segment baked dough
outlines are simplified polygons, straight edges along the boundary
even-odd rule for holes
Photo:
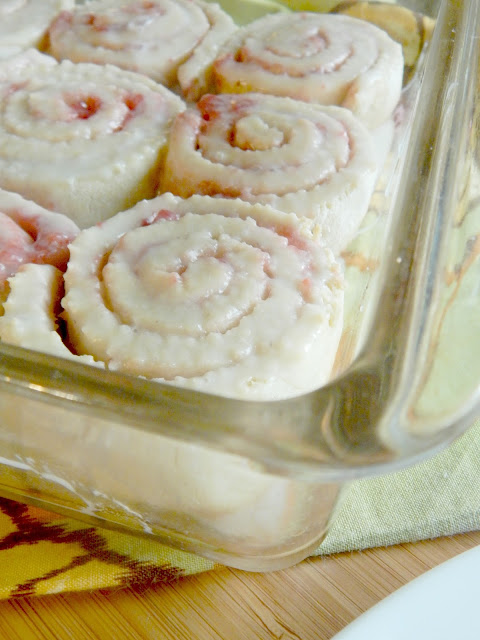
[[[232,18],[216,4],[199,0],[154,0],[146,2],[139,0],[94,0],[69,11],[62,12],[53,23],[49,31],[49,51],[58,59],[69,59],[75,62],[93,62],[99,64],[114,64],[122,68],[142,73],[171,88],[179,87],[186,99],[195,100],[206,89],[211,69],[211,65],[221,46],[236,28]]]
[[[166,194],[149,201],[145,201],[99,225],[81,232],[70,248],[71,256],[65,277],[65,296],[62,301],[70,342],[77,353],[91,355],[111,369],[230,397],[264,400],[297,395],[321,386],[329,378],[341,334],[343,317],[343,277],[331,251],[317,241],[308,222],[264,206],[233,200],[195,196],[186,200]]]
[[[309,12],[298,12],[290,14],[281,13],[267,15],[240,29],[227,43],[215,62],[213,70],[213,90],[217,93],[234,93],[257,92],[290,97],[312,103],[343,106],[349,109],[369,127],[376,128],[390,117],[400,97],[403,77],[403,48],[385,32],[373,24],[350,16]]]
[[[0,51],[15,47],[21,50],[31,47],[43,47],[45,43],[45,38],[49,25],[59,12],[73,7],[75,0],[1,0],[0,5]]]
[[[3,312],[3,303],[7,298],[10,289],[8,279],[16,273],[22,265],[31,263],[52,265],[60,270],[65,271],[69,256],[68,244],[75,238],[79,231],[77,225],[65,216],[48,211],[35,203],[22,198],[19,194],[8,192],[0,189],[0,317]]]
[[[111,65],[75,64],[69,61],[58,63],[51,57],[32,50],[0,63],[0,187],[17,192],[48,209],[66,214],[81,227],[88,227],[132,205],[143,198],[152,197],[156,191],[171,121],[185,106],[182,100],[165,88],[143,75],[125,71]]]
[[[353,237],[367,210],[377,175],[377,155],[369,132],[347,109],[309,104],[293,99],[256,93],[242,94],[205,95],[195,107],[180,114],[173,124],[160,190],[188,197],[194,194],[218,195],[267,204],[277,209],[309,218],[317,224],[324,240],[334,251],[341,251]]]

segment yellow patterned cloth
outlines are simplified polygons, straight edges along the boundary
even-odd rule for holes
[[[180,577],[214,569],[214,563],[190,554],[168,548],[153,540],[98,528],[11,500],[0,498],[0,598],[6,598],[74,591],[114,588],[129,586],[140,592],[159,582],[172,582]],[[327,536],[316,554],[324,554],[418,540],[480,529],[480,420],[466,434],[444,452],[409,469],[381,477],[357,481],[346,487],[340,508]]]
[[[173,581],[184,575],[196,573],[213,568],[213,563],[195,556],[168,548],[154,541],[93,527],[38,508],[0,497],[0,598],[19,597],[23,596],[127,586],[143,590],[156,583]]]

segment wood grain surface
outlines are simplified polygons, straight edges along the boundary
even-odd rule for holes
[[[0,639],[5,640],[55,639],[94,640],[124,639],[143,640],[161,639],[172,640],[268,640],[328,640],[351,621],[384,597],[432,567],[480,543],[480,531],[453,537],[311,559],[289,569],[267,574],[254,574],[225,568],[179,580],[174,584],[151,587],[142,593],[127,589],[90,593],[78,593],[13,600],[0,603]]]

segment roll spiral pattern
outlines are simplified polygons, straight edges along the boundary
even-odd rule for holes
[[[9,292],[8,279],[13,276],[25,264],[41,264],[52,265],[60,270],[65,271],[69,256],[68,244],[75,238],[79,231],[77,225],[65,216],[48,211],[33,202],[24,199],[18,194],[0,190],[0,316],[2,312],[2,301],[6,299]]]
[[[179,87],[187,99],[194,100],[205,90],[211,69],[211,65],[220,47],[236,28],[232,19],[218,5],[200,0],[97,0],[61,13],[49,29],[49,50],[58,59],[69,59],[75,62],[93,62],[99,64],[114,64],[122,68],[142,73],[171,88]]]
[[[45,36],[52,20],[57,16],[60,11],[70,9],[74,4],[74,0],[3,0],[0,4],[0,54],[14,47],[20,50],[32,47],[41,47],[45,45]]]
[[[231,38],[214,63],[213,77],[214,91],[220,93],[260,92],[293,98],[319,104],[344,106],[354,112],[368,127],[375,128],[389,118],[400,97],[403,77],[403,55],[401,46],[375,25],[349,16],[300,12],[299,13],[267,15],[242,28]]]
[[[343,282],[340,269],[331,252],[315,241],[310,226],[297,218],[260,205],[251,205],[242,201],[194,196],[186,201],[167,193],[150,201],[145,201],[97,226],[83,231],[71,246],[71,257],[65,277],[66,294],[63,301],[70,342],[79,354],[90,354],[109,368],[223,395],[244,398],[268,399],[298,394],[323,384],[330,374],[342,326],[343,300]]]
[[[353,236],[366,212],[376,177],[377,165],[370,134],[347,109],[314,105],[286,98],[256,94],[205,95],[195,107],[180,114],[173,125],[160,189],[185,197],[195,194],[220,195],[270,205],[277,209],[310,218],[318,224],[325,242],[336,251],[344,247]]]
[[[0,187],[19,193],[49,209],[69,215],[81,227],[89,226],[130,206],[141,199],[155,194],[171,121],[186,105],[167,89],[144,76],[106,65],[58,63],[51,57],[32,50],[0,64]]]

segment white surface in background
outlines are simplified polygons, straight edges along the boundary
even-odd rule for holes
[[[332,640],[480,640],[480,603],[479,598],[480,576],[480,545],[443,563],[408,583],[367,611],[336,635]]]

